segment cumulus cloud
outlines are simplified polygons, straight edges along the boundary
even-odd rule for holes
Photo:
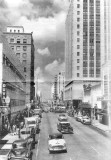
[[[37,52],[41,55],[45,55],[49,56],[50,54],[50,52],[48,48],[44,48],[46,49],[38,49]]]
[[[23,25],[26,32],[31,32],[33,31],[34,35],[33,33],[34,38],[38,40],[38,41],[42,41],[46,42],[51,41],[62,41],[64,40],[65,30],[65,22],[67,11],[66,13],[66,8],[68,8],[68,0],[16,0],[18,1],[12,0],[4,0],[6,6],[3,11],[0,12],[1,14],[2,20],[7,21],[8,23],[8,25]]]
[[[60,71],[64,71],[64,65],[65,67],[64,62],[62,63],[58,63],[60,62],[56,60],[46,66],[45,68],[45,72],[46,70],[49,74],[54,76],[55,75],[59,73]]]

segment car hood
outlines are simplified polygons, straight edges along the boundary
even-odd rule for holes
[[[21,155],[25,153],[25,154],[29,151],[25,148],[21,148],[23,149],[16,149],[12,150],[12,153],[16,156],[17,155]]]
[[[55,146],[62,145],[66,144],[66,143],[64,139],[52,139],[54,140],[49,140],[49,145]]]

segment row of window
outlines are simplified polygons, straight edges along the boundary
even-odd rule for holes
[[[10,61],[4,54],[3,59],[3,64],[10,68],[12,71],[12,72],[16,73],[16,75],[20,78],[18,79],[22,79],[23,78],[21,74],[20,73]]]
[[[16,50],[19,51],[20,51],[22,46],[16,46]],[[23,46],[23,51],[27,51],[27,46]],[[14,46],[11,46],[12,50],[14,50]]]
[[[12,99],[11,98],[10,105],[13,106],[20,106],[25,105],[25,100]]]
[[[25,58],[27,57],[27,53],[22,53],[22,57]],[[20,53],[16,53],[16,55],[19,59],[20,57]]]
[[[10,40],[10,43],[18,43],[22,43],[26,44],[27,43],[27,39],[24,39],[22,40],[18,38],[16,41],[16,42],[15,41],[14,37],[13,39],[12,37]]]

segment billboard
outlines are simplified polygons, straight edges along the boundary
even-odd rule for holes
[[[4,44],[0,43],[0,96],[1,98],[2,90],[2,85],[3,71],[3,45]]]

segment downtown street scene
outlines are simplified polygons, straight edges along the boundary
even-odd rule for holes
[[[12,0],[0,0],[0,160],[86,160],[111,160],[110,147],[111,149],[111,12],[111,0],[20,0],[16,1]]]

